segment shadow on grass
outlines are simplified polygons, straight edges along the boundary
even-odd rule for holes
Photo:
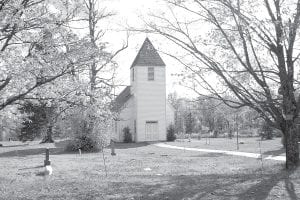
[[[150,145],[150,143],[146,142],[140,142],[136,143],[115,143],[115,148],[118,149],[126,149],[135,148],[142,147]],[[110,148],[110,146],[107,147]]]
[[[3,157],[22,157],[36,155],[45,154],[46,147],[39,147],[41,148],[37,148],[14,150],[1,153],[0,154],[0,158]],[[78,154],[78,151],[66,151],[65,148],[69,141],[70,140],[65,140],[61,141],[55,142],[55,148],[49,148],[50,152],[50,155],[72,154]],[[115,143],[115,149],[126,149],[142,147],[149,145],[150,144],[146,142],[143,142],[139,143]],[[84,152],[87,153],[93,153],[98,152],[100,151],[97,151],[93,152]],[[110,146],[106,147],[109,148],[110,148]]]
[[[262,154],[266,155],[269,155],[278,156],[284,153],[285,153],[285,148],[283,147],[280,149],[269,151],[267,151]]]
[[[1,153],[0,154],[0,158],[3,157],[24,157],[28,156],[44,154],[46,148],[34,148],[30,149],[26,149],[18,150],[9,151]],[[64,151],[64,148],[49,148],[50,152],[50,155],[66,154],[68,153]]]
[[[255,194],[254,200],[261,200],[266,199],[269,195],[270,192],[276,184],[277,185],[280,181],[284,181],[285,189],[291,199],[300,199],[300,196],[297,196],[294,184],[291,180],[290,176],[294,173],[295,173],[295,170],[285,171],[287,170],[282,170],[282,171],[276,174],[274,174],[266,176],[262,176],[262,180],[258,183],[248,189],[246,192],[239,195],[239,199],[244,199],[245,194]]]
[[[292,170],[292,172],[291,170],[285,178],[285,186],[286,190],[289,195],[291,199],[300,199],[300,195],[298,196],[297,196],[294,184],[291,180],[291,177],[290,176],[294,173],[295,173],[296,170]],[[298,189],[297,189],[298,191],[300,190]]]
[[[30,145],[27,143],[26,144],[22,144],[12,145],[6,145],[0,146],[1,147],[5,148],[8,147],[22,147]]]
[[[24,170],[35,169],[42,168],[45,166],[43,165],[37,165],[39,166],[29,167],[18,169],[19,170]]]
[[[69,139],[65,140],[57,141],[55,143],[55,147],[60,148],[65,148],[69,142],[73,141]]]
[[[149,145],[151,144],[147,142],[130,143],[128,143],[116,142],[115,145],[115,149],[126,149],[142,147]],[[55,142],[55,146],[59,148],[65,148],[67,145],[71,140],[65,140],[61,141]],[[110,148],[110,144],[109,146],[106,147],[109,148]]]
[[[157,180],[157,184],[135,184],[130,186],[130,193],[134,195],[134,199],[170,199],[174,200],[185,199],[196,199],[225,200],[235,199],[244,200],[262,200],[269,198],[273,199],[270,193],[273,188],[282,180],[285,185],[285,189],[291,199],[300,199],[296,192],[294,184],[289,177],[289,173],[283,170],[276,173],[270,174],[262,174],[258,171],[253,173],[245,174],[232,174],[228,175],[224,174],[192,175],[173,176],[163,177],[159,180]],[[124,183],[123,183],[117,187],[121,189],[124,187]],[[274,193],[283,192],[280,187],[276,187],[275,190],[279,188],[281,190]],[[125,190],[129,188],[124,188]]]

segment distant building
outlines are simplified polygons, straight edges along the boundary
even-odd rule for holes
[[[166,140],[166,134],[167,128],[170,124],[174,124],[174,108],[166,101],[166,66],[158,53],[148,38],[146,38],[130,68],[130,86],[127,86],[117,97],[115,103],[115,108],[119,113],[118,117],[115,121],[115,125],[114,130],[115,134],[114,138],[118,141],[123,141],[124,137],[123,128],[129,127],[133,137],[133,140],[137,142],[146,141],[155,141]]]

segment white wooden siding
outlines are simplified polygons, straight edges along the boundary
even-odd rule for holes
[[[145,141],[145,127],[146,121],[158,121],[158,134],[159,140],[166,140],[166,94],[165,71],[165,67],[154,67],[155,74],[154,81],[148,81],[148,66],[135,66],[135,80],[132,86],[134,95],[136,99],[136,107],[137,131],[137,141]]]

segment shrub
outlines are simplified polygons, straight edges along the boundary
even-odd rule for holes
[[[277,129],[273,129],[273,137],[282,137],[283,134],[282,131]]]
[[[272,127],[271,127],[265,122],[262,124],[261,131],[260,135],[262,139],[264,139],[269,140],[273,138],[273,132],[272,134],[273,130]]]
[[[124,136],[124,142],[127,143],[131,143],[132,141],[132,135],[130,131],[130,128],[129,127],[125,127],[123,130]]]
[[[253,130],[249,129],[241,129],[243,130],[239,130],[239,136],[244,137],[252,137],[253,135]]]
[[[168,129],[167,130],[167,141],[174,141],[176,139],[175,130],[174,126],[173,125],[169,125]]]
[[[218,138],[219,134],[219,131],[217,130],[213,130],[213,135],[210,137],[214,138]]]
[[[76,140],[72,140],[68,141],[68,142],[64,148],[65,151],[69,152],[78,151],[78,147],[75,141]]]
[[[90,152],[99,150],[99,145],[98,147],[96,140],[91,137],[89,137],[85,135],[77,137],[73,140],[69,141],[65,148],[66,151],[78,151],[80,148],[83,151]]]

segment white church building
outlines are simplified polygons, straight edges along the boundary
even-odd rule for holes
[[[166,136],[167,128],[170,124],[174,124],[174,109],[168,102],[166,98],[166,66],[158,53],[148,38],[146,38],[130,68],[130,86],[127,86],[117,97],[115,101],[115,108],[119,114],[115,121],[114,136],[114,140],[121,142],[124,140],[124,136],[123,129],[128,126],[135,142],[150,141],[162,141],[166,140]]]

